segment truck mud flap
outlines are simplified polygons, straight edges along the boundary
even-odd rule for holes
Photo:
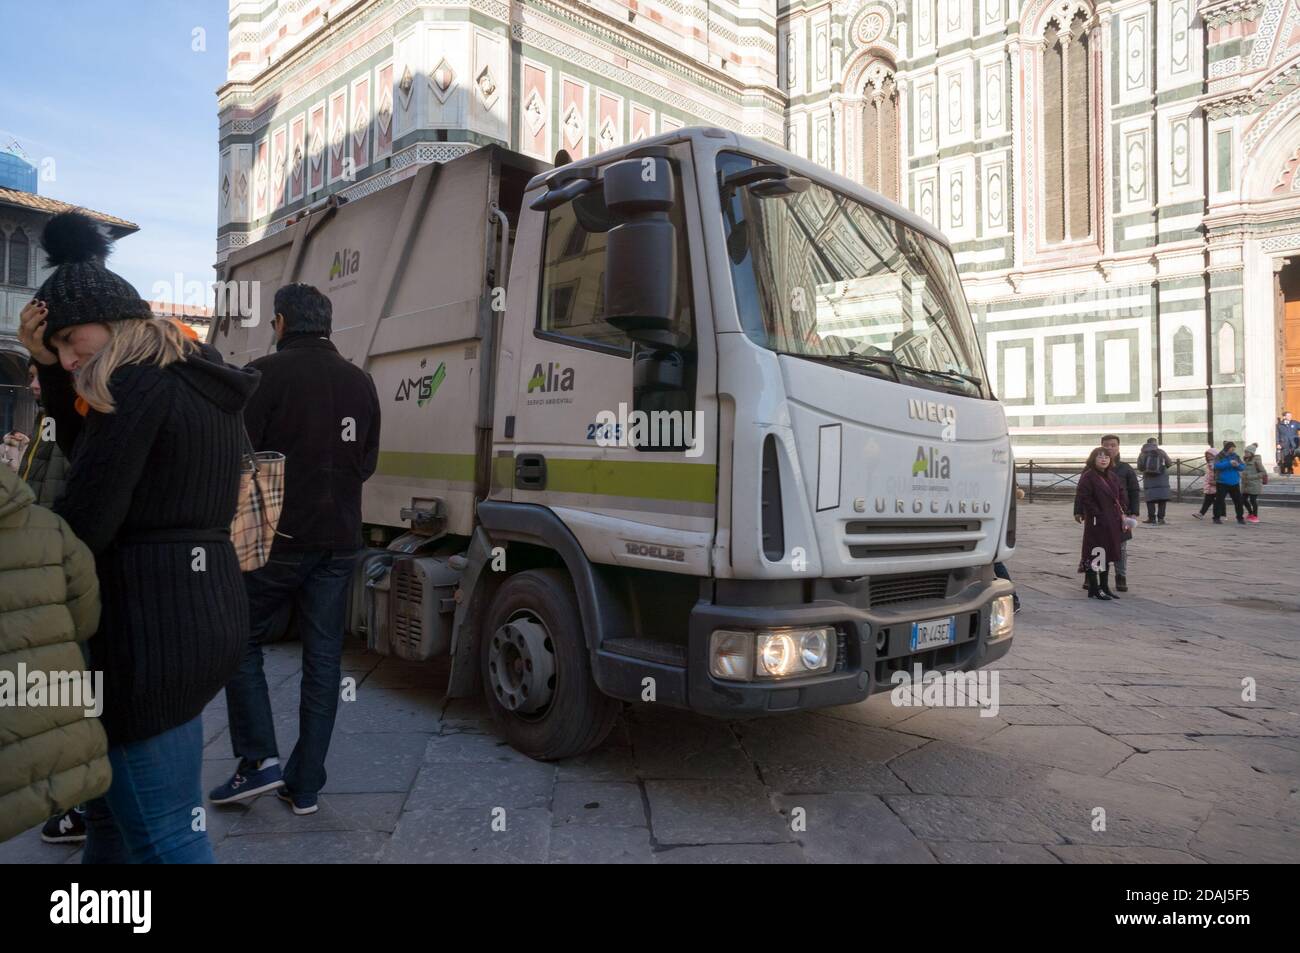
[[[619,643],[635,643],[643,640],[625,639],[615,641],[597,650],[593,657],[593,676],[602,692],[612,697],[631,702],[653,702],[679,708],[687,707],[688,697],[685,658],[680,665],[664,659],[649,657],[626,654],[631,651],[638,651],[637,646]]]

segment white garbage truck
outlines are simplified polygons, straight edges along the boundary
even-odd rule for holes
[[[368,547],[358,561],[349,609],[349,630],[376,651],[411,660],[448,659],[450,698],[483,692],[504,737],[524,754],[548,760],[581,754],[602,742],[624,701],[661,704],[717,716],[756,716],[851,704],[891,688],[898,673],[971,671],[1005,655],[1013,637],[1012,585],[993,572],[1015,547],[1014,469],[1004,411],[992,393],[949,243],[931,225],[862,186],[770,144],[715,128],[685,128],[555,167],[492,145],[420,171],[351,202],[330,199],[300,212],[285,228],[231,254],[220,275],[227,289],[254,290],[253,309],[219,304],[212,340],[228,361],[241,364],[273,350],[272,295],[282,283],[310,282],[333,301],[333,340],[344,356],[373,375],[382,405],[381,454],[362,500]]]

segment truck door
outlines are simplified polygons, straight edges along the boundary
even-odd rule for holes
[[[606,321],[603,309],[606,233],[615,224],[598,189],[547,212],[531,212],[533,243],[516,246],[516,266],[531,251],[540,266],[511,290],[510,315],[520,314],[517,359],[500,365],[515,372],[513,443],[512,497],[514,502],[547,505],[568,525],[592,561],[708,576],[717,500],[717,444],[716,357],[709,314],[697,196],[687,142],[668,150],[676,200],[669,216],[675,227],[677,254],[673,346],[649,349]],[[498,435],[498,461],[504,447]]]

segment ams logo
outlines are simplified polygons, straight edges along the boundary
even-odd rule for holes
[[[445,362],[440,362],[436,370],[429,374],[425,374],[415,378],[399,380],[394,400],[399,401],[416,400],[417,406],[422,407],[433,397],[446,375],[446,369]],[[422,369],[427,368],[427,358],[421,360],[420,365]]]

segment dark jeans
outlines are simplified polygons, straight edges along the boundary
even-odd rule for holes
[[[1011,581],[1011,577],[1005,564],[1001,562],[994,562],[993,569],[996,576],[1005,580]],[[1018,590],[1013,593],[1013,607],[1018,609],[1020,606],[1020,599]]]
[[[1214,504],[1214,510],[1215,518],[1222,518],[1226,513],[1226,505],[1225,496],[1230,496],[1233,501],[1236,518],[1239,520],[1243,518],[1243,503],[1239,485],[1227,485],[1220,483],[1217,488]]]
[[[252,625],[248,648],[239,670],[226,689],[233,754],[248,762],[278,756],[271,705],[263,665],[262,640],[285,601],[293,600],[302,643],[302,674],[299,713],[299,737],[283,773],[284,783],[292,794],[316,795],[326,783],[325,761],[332,734],[338,705],[348,585],[359,550],[311,550],[274,552],[264,567],[244,574]]]
[[[1154,501],[1147,500],[1146,503],[1147,511],[1149,520],[1164,519],[1166,515],[1166,500]]]
[[[1245,507],[1249,515],[1258,516],[1258,494],[1244,494],[1243,497]]]
[[[1215,504],[1216,496],[1208,493],[1203,495],[1203,500],[1199,513],[1203,515],[1210,510],[1212,506],[1215,506],[1215,516],[1219,516],[1219,511]]]
[[[87,839],[82,859],[85,864],[126,863],[214,863],[214,858],[201,811],[203,807],[201,783],[203,736],[201,717],[147,739],[109,748],[108,756],[112,770],[112,783],[105,795],[86,804]]]

